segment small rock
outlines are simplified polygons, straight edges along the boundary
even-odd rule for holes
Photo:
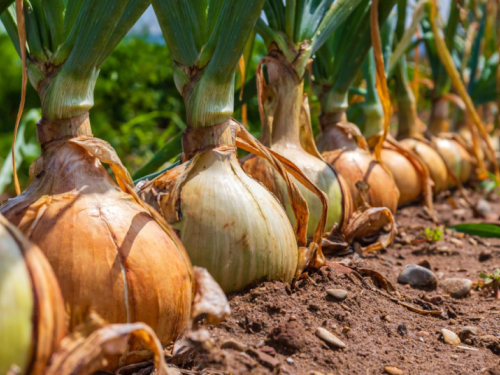
[[[490,250],[483,250],[479,255],[479,261],[482,262],[488,261],[488,260],[492,258],[492,254]]]
[[[398,282],[402,284],[408,284],[414,287],[432,287],[434,288],[437,284],[437,278],[435,274],[427,268],[423,267],[413,264],[407,264],[398,277]]]
[[[341,289],[329,289],[325,292],[327,292],[327,294],[333,297],[338,300],[343,300],[347,298],[348,294],[349,293],[345,290]]]
[[[332,346],[340,348],[344,348],[346,347],[345,343],[340,340],[340,339],[324,328],[318,327],[315,332],[316,336],[328,344]]]
[[[461,342],[460,338],[453,332],[449,330],[443,328],[441,331],[443,339],[444,342],[451,345],[459,345]]]
[[[392,318],[388,315],[385,315],[383,318],[384,320],[388,322],[392,322]]]
[[[441,281],[439,285],[441,289],[454,298],[461,298],[466,297],[469,293],[472,287],[472,281],[468,279],[456,278],[449,278]]]
[[[433,304],[438,305],[442,304],[444,302],[444,298],[440,295],[439,295],[428,298],[428,301]]]
[[[457,246],[461,247],[463,246],[463,242],[460,240],[454,238],[450,238],[450,242],[451,242]]]
[[[431,335],[428,332],[424,331],[421,331],[417,332],[418,337],[419,336],[428,337]]]
[[[246,345],[240,342],[233,339],[228,339],[221,343],[221,349],[232,349],[241,352],[245,351],[247,347],[246,346]]]
[[[351,260],[349,258],[345,258],[340,261],[338,262],[344,265],[349,266],[351,264]]]
[[[273,348],[268,346],[264,346],[259,349],[259,350],[273,357],[277,356],[276,355],[276,350]]]
[[[385,372],[390,375],[403,375],[404,373],[402,370],[396,367],[392,366],[385,366],[384,369]]]
[[[406,324],[400,324],[397,329],[398,332],[403,336],[407,335],[407,329],[405,325]]]
[[[499,215],[495,213],[491,206],[486,200],[482,199],[480,199],[477,204],[475,208],[485,219],[492,220],[497,220]]]
[[[273,341],[283,346],[293,350],[300,350],[306,346],[306,331],[297,321],[293,320],[283,324],[279,324],[278,326],[274,327],[268,337]]]
[[[290,364],[293,364],[294,362],[294,360],[293,359],[289,357],[289,358],[286,359],[286,362]]]
[[[167,367],[166,371],[166,375],[181,375],[181,371],[176,368],[171,367]]]
[[[462,328],[458,334],[459,338],[463,341],[468,339],[470,337],[478,334],[478,330],[477,327],[471,326],[466,326]]]
[[[469,236],[469,241],[473,246],[477,246],[478,244],[478,243],[474,238],[470,237]]]

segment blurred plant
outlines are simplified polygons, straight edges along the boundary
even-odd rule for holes
[[[483,272],[479,273],[479,277],[482,279],[477,282],[478,288],[482,289],[486,288],[490,288],[494,291],[495,299],[500,299],[500,269],[496,269],[493,273],[488,274],[484,273]]]
[[[426,240],[430,242],[435,242],[442,241],[443,239],[443,231],[441,228],[437,227],[435,229],[427,228],[424,229],[425,237]]]
[[[16,164],[17,170],[22,169],[26,172],[30,164],[40,155],[40,148],[35,135],[36,122],[40,119],[41,113],[39,109],[31,109],[24,117],[20,124],[15,145],[16,157]],[[13,169],[11,147],[12,137],[2,137],[0,141],[0,148],[4,153],[5,157],[2,161],[2,156],[0,156],[0,162],[2,162],[2,166],[0,170],[0,195],[5,190],[12,181],[13,173]],[[23,172],[22,184],[26,186],[28,174]]]

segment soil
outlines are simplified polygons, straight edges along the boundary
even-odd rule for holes
[[[500,239],[483,239],[444,229],[442,241],[425,241],[424,229],[437,227],[422,206],[410,206],[399,210],[397,216],[399,233],[396,240],[386,251],[361,255],[355,253],[344,257],[329,257],[336,262],[348,257],[352,268],[365,275],[362,279],[350,268],[337,265],[333,269],[325,267],[298,281],[294,288],[282,282],[261,282],[228,297],[232,311],[231,317],[218,326],[202,325],[201,329],[190,336],[193,349],[170,358],[170,364],[184,374],[376,374],[392,373],[386,366],[395,367],[393,374],[500,374],[500,302],[495,300],[490,290],[473,290],[466,298],[456,299],[444,293],[440,288],[421,290],[397,283],[397,277],[406,264],[419,264],[431,269],[440,281],[446,278],[467,278],[477,283],[479,272],[491,272],[500,267]],[[439,223],[445,225],[484,220],[476,218],[456,192],[438,197],[434,207]],[[443,343],[441,331],[444,327],[458,334],[464,326],[473,326],[478,330],[458,346]],[[329,330],[347,346],[342,349],[328,345],[314,334],[319,327]],[[345,289],[349,296],[341,302],[328,295],[326,289]],[[496,195],[486,198],[493,212],[500,212],[500,201]],[[383,291],[384,277],[396,288],[397,292]],[[382,277],[370,277],[365,269],[377,271]],[[470,192],[473,201],[477,201],[483,196],[477,192]],[[432,310],[439,310],[437,315],[423,314]],[[420,312],[411,311],[408,307],[417,307]],[[494,215],[490,215],[487,220],[494,221]],[[204,336],[208,330],[211,340]]]

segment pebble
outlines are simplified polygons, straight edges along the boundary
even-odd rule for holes
[[[465,297],[469,294],[472,287],[472,281],[468,279],[458,278],[451,278],[443,280],[439,284],[440,288],[449,295],[454,298],[461,298]]]
[[[328,344],[339,348],[344,348],[346,347],[345,343],[340,340],[340,339],[324,328],[318,327],[315,332],[316,336]]]
[[[470,337],[478,334],[478,328],[473,326],[464,326],[460,331],[458,334],[459,338],[463,341],[469,338]]]
[[[349,266],[351,264],[351,260],[349,258],[345,258],[340,261],[338,262],[344,265]]]
[[[180,370],[176,369],[177,368],[167,367],[167,370],[166,375],[181,375],[181,374]]]
[[[405,325],[406,324],[400,324],[397,329],[398,332],[403,336],[407,335],[407,329]]]
[[[325,292],[327,292],[327,294],[333,297],[338,300],[343,300],[347,298],[348,294],[349,293],[345,290],[341,289],[329,289]]]
[[[289,358],[286,359],[286,362],[290,364],[293,364],[294,362],[294,360],[293,359],[289,357]]]
[[[434,288],[437,284],[437,278],[435,274],[427,268],[423,267],[413,264],[407,264],[398,277],[398,282],[402,284],[408,284],[414,287],[432,287]]]
[[[441,331],[443,339],[444,342],[451,345],[459,345],[461,342],[460,338],[452,331],[448,330],[443,328]]]
[[[384,369],[387,374],[392,375],[403,375],[404,373],[402,370],[396,367],[392,366],[385,366]]]
[[[430,335],[431,334],[425,331],[420,331],[418,332],[417,333],[418,336],[429,337]]]
[[[388,315],[385,315],[384,318],[384,320],[388,322],[392,322],[392,318]]]
[[[232,349],[241,352],[245,351],[247,347],[246,346],[246,345],[240,342],[233,339],[228,339],[223,342],[222,341],[221,348],[224,349]]]
[[[492,257],[492,252],[488,250],[483,250],[479,255],[479,260],[480,262],[484,262],[490,260]]]

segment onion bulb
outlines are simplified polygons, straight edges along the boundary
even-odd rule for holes
[[[454,175],[459,179],[461,183],[466,183],[470,178],[473,170],[472,157],[467,151],[465,147],[461,145],[458,141],[450,137],[445,138],[446,134],[441,134],[441,136],[435,137],[432,138],[432,142],[435,144],[437,149]],[[448,187],[455,187],[456,183],[449,177],[448,182]]]
[[[193,157],[179,166],[167,172],[141,187],[139,194],[148,203],[157,208],[167,221],[180,232],[180,237],[188,252],[193,264],[206,268],[226,292],[238,290],[257,280],[264,278],[291,282],[295,275],[299,263],[296,234],[283,208],[276,198],[263,186],[245,173],[239,163],[234,145],[235,130],[231,130],[232,119],[222,124],[206,128],[188,128],[184,135],[183,145],[184,155],[190,155],[190,146],[200,147],[201,133],[207,140],[216,133],[218,141],[212,143],[225,145],[195,152]],[[306,227],[301,219],[304,234]]]
[[[20,374],[43,374],[46,366],[52,354],[56,349],[66,330],[65,310],[61,293],[55,277],[49,264],[40,249],[26,240],[19,231],[0,214],[0,370],[0,374],[7,374],[11,368],[16,368]]]
[[[125,323],[141,321],[152,327],[164,345],[172,342],[187,325],[193,296],[192,268],[184,249],[174,233],[166,233],[130,193],[133,182],[110,144],[90,136],[90,125],[87,114],[77,119],[50,121],[43,119],[38,126],[38,136],[42,143],[42,155],[30,167],[31,183],[22,194],[9,200],[0,208],[0,212],[21,229],[24,234],[41,248],[52,266],[60,284],[67,307],[70,331],[77,326],[92,309],[110,323]],[[101,161],[110,165],[121,187],[115,184],[102,165]],[[64,129],[66,135],[60,140],[56,135],[55,129]],[[131,347],[130,352],[125,354],[129,359],[134,358],[136,348]],[[68,137],[68,132],[78,129],[72,137]]]
[[[283,55],[279,50],[272,50],[268,56],[263,58],[257,69],[259,107],[261,111],[261,119],[263,127],[264,141],[271,149],[291,161],[320,189],[326,194],[329,203],[328,208],[327,221],[325,229],[329,232],[334,228],[340,229],[346,223],[350,216],[350,210],[352,206],[350,194],[346,184],[341,182],[336,170],[322,159],[317,150],[312,135],[308,102],[303,90],[303,81],[298,75],[294,67]],[[251,157],[243,160],[242,165],[245,171],[268,188],[284,206],[290,219],[293,223],[295,219],[284,181],[268,162],[258,157]],[[297,184],[308,205],[309,215],[307,236],[311,239],[323,213],[323,204],[317,195],[300,184]],[[267,88],[262,71],[262,65],[265,61],[267,66],[269,81]]]
[[[397,207],[400,194],[397,186],[392,177],[388,173],[374,158],[369,151],[366,142],[356,126],[353,124],[345,122],[332,123],[324,124],[326,116],[321,116],[323,131],[319,137],[324,148],[329,148],[322,153],[323,158],[336,169],[346,182],[349,188],[355,207],[358,208],[362,202],[361,196],[357,186],[358,181],[364,181],[369,187],[367,194],[367,203],[373,207],[387,207],[392,213],[396,212]]]
[[[401,145],[414,152],[425,164],[429,170],[430,176],[433,182],[433,192],[436,194],[447,189],[448,187],[448,174],[445,162],[434,148],[423,140],[416,138],[407,138],[400,141]]]

